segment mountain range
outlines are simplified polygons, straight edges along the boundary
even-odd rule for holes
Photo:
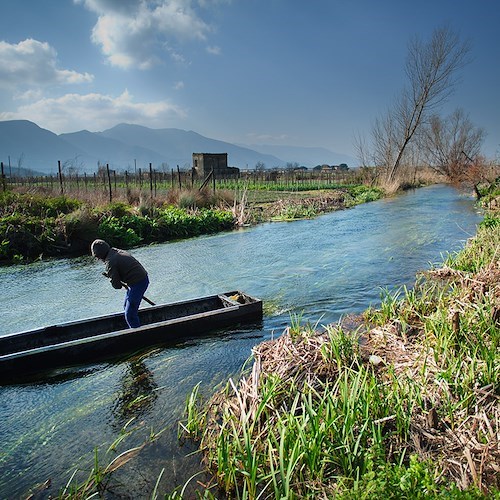
[[[295,163],[308,167],[312,167],[321,164],[337,165],[344,162],[351,166],[356,161],[351,157],[333,152],[323,148],[303,148],[295,146],[246,145],[238,145],[205,137],[195,132],[182,130],[174,128],[154,129],[138,125],[122,124],[101,132],[90,132],[86,130],[58,135],[27,120],[0,121],[0,161],[3,161],[5,171],[16,169],[20,172],[26,169],[46,174],[57,172],[59,160],[63,168],[72,169],[81,173],[96,171],[99,164],[109,164],[110,168],[120,170],[139,168],[148,168],[151,162],[156,169],[190,168],[192,161],[192,153],[228,153],[228,165],[246,169],[253,169],[257,163],[263,163],[266,168],[282,167],[289,163]]]

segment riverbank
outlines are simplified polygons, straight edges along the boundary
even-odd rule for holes
[[[239,381],[232,381],[207,402],[199,402],[196,389],[189,400],[184,428],[187,436],[199,441],[206,465],[214,475],[214,482],[203,494],[217,499],[220,493],[245,498],[302,498],[306,497],[369,498],[383,495],[390,498],[490,498],[500,494],[499,470],[500,456],[500,349],[500,218],[497,210],[486,216],[477,233],[460,253],[449,257],[440,268],[432,269],[418,277],[414,287],[386,297],[379,310],[369,310],[353,322],[330,325],[322,332],[297,320],[278,339],[262,343],[253,349],[253,365]],[[180,498],[176,492],[170,498]]]
[[[230,193],[222,192],[216,197],[194,191],[185,191],[175,194],[169,193],[169,197],[143,201],[133,205],[120,201],[104,204],[93,204],[88,200],[30,192],[5,192],[0,194],[0,232],[3,236],[0,242],[0,265],[28,263],[49,258],[63,258],[87,255],[92,241],[96,238],[102,238],[113,246],[128,249],[140,246],[232,230],[240,226],[257,224],[269,220],[281,221],[312,217],[330,211],[348,208],[357,204],[375,200],[383,196],[383,190],[362,185],[332,186],[328,189],[324,188],[307,191],[267,191],[259,190]]]

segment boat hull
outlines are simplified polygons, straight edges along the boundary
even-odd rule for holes
[[[182,339],[204,335],[214,330],[244,323],[258,322],[262,320],[262,301],[239,291],[234,291],[217,295],[140,309],[139,314],[141,326],[137,328],[128,328],[125,322],[123,312],[119,313],[76,321],[8,335],[0,338],[0,377],[3,382],[10,382],[26,375],[52,370],[58,368],[113,359],[149,346],[171,344]]]

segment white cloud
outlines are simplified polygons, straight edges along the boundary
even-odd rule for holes
[[[184,88],[185,85],[183,81],[179,81],[175,83],[174,88],[175,90],[179,90]]]
[[[259,143],[273,143],[282,142],[288,140],[289,136],[286,134],[272,135],[274,134],[267,134],[253,133],[254,132],[246,134],[246,135],[249,140],[258,142]]]
[[[88,10],[90,10],[99,14],[114,13],[133,13],[137,9],[138,5],[137,0],[74,0],[74,3],[79,4],[84,4]]]
[[[157,52],[160,49],[169,51],[174,42],[199,41],[205,41],[212,28],[198,14],[195,7],[197,3],[192,0],[140,0],[136,1],[128,0],[122,2],[118,0],[75,0],[76,3],[81,3],[89,10],[97,14],[98,19],[93,29],[91,38],[94,43],[99,46],[109,62],[113,65],[123,68],[137,67],[142,69],[146,69],[160,62],[160,57]]]
[[[0,87],[19,90],[19,88],[34,86],[38,88],[50,85],[61,84],[79,84],[93,81],[93,75],[86,73],[81,73],[71,70],[57,68],[57,52],[47,43],[31,39],[27,39],[16,44],[10,44],[4,41],[0,41]]]
[[[14,95],[14,100],[28,101],[32,101],[41,99],[43,97],[43,93],[42,90],[38,89],[32,89],[24,92],[16,93]]]
[[[221,50],[220,47],[216,46],[208,46],[206,49],[208,53],[212,54],[213,55],[219,55],[221,54]]]
[[[134,102],[133,98],[126,89],[120,96],[116,97],[94,93],[84,95],[76,94],[67,94],[56,99],[52,98],[45,98],[31,104],[19,107],[16,112],[6,112],[0,113],[0,120],[26,119],[34,122],[41,126],[57,133],[70,132],[85,129],[92,131],[102,130],[123,122],[144,125],[150,127],[165,127],[170,121],[186,118],[186,112],[179,107],[167,101],[147,102]]]

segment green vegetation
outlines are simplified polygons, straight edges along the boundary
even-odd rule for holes
[[[303,191],[298,193],[290,192],[285,196],[283,191],[276,190],[266,191],[258,189],[247,193],[248,200],[253,208],[250,212],[249,218],[252,222],[273,221],[291,221],[306,218],[312,218],[323,213],[352,207],[359,204],[377,200],[384,196],[383,190],[363,185],[347,186],[329,191],[322,189]],[[279,192],[279,196],[272,195]]]
[[[188,399],[183,434],[200,441],[200,449],[217,484],[198,493],[201,498],[213,498],[226,495],[235,498],[319,498],[365,499],[377,497],[396,498],[491,498],[500,496],[498,435],[500,422],[500,329],[500,277],[499,256],[500,227],[498,214],[490,213],[464,250],[447,258],[441,269],[433,269],[417,278],[414,288],[386,295],[380,309],[367,311],[359,321],[359,329],[346,331],[341,324],[328,326],[326,332],[319,333],[309,325],[300,325],[298,318],[278,339],[260,344],[253,351],[254,364],[237,384],[232,381],[207,402],[199,399],[196,388]],[[178,491],[169,498],[180,498]]]
[[[249,179],[241,180],[219,180],[218,184],[222,189],[233,190],[240,190],[244,189],[262,191],[294,191],[299,192],[323,190],[328,191],[343,189],[349,189],[358,186],[357,184],[349,184],[329,181],[321,179],[310,180],[297,178],[290,178],[284,177],[279,179],[266,181]]]
[[[93,208],[77,200],[62,196],[53,198],[39,195],[6,192],[0,195],[0,233],[2,237],[0,244],[0,264],[27,262],[46,257],[88,255],[90,243],[97,237],[107,240],[111,245],[126,248],[130,248],[138,245],[189,237],[231,229],[235,226],[232,211],[213,208],[182,208],[171,206],[133,208],[121,202],[115,202],[99,207]]]
[[[229,230],[238,225],[273,220],[279,221],[310,217],[329,211],[348,207],[380,198],[384,194],[381,190],[361,185],[343,186],[341,190],[335,185],[329,185],[334,191],[325,192],[317,186],[313,194],[304,195],[303,190],[299,199],[292,198],[289,193],[280,192],[280,197],[273,201],[247,204],[247,198],[229,204],[227,192],[221,191],[218,196],[196,190],[183,190],[169,193],[164,201],[150,199],[146,205],[138,197],[136,207],[122,201],[100,204],[62,196],[53,197],[41,194],[5,192],[0,194],[0,232],[3,236],[0,242],[0,264],[23,263],[49,257],[68,257],[88,254],[90,243],[97,237],[104,239],[114,246],[126,248]],[[253,187],[256,192],[264,193],[261,189],[271,187],[267,182]],[[232,188],[240,189],[249,183],[238,184],[234,180]]]

